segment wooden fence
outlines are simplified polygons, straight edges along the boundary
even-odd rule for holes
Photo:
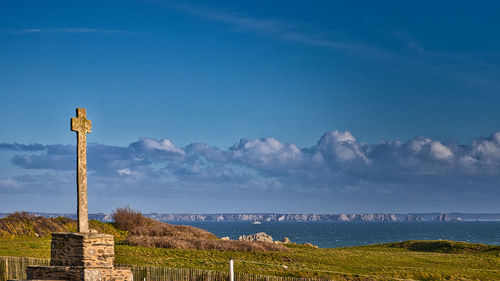
[[[26,266],[35,265],[49,265],[49,260],[45,259],[41,259],[22,257],[10,257],[0,256],[0,281],[4,281],[12,279],[26,279]]]
[[[116,266],[131,268],[135,281],[141,281],[145,280],[150,281],[229,281],[229,272],[224,272],[208,270],[194,269],[184,269],[161,267],[129,265],[117,264]],[[25,270],[27,265],[49,265],[49,260],[45,259],[40,259],[21,257],[10,257],[0,256],[0,281],[5,281],[11,279],[21,279],[26,278]],[[287,277],[242,273],[234,272],[235,281],[325,281],[323,279]]]

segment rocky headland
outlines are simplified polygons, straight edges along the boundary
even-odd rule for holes
[[[341,222],[356,221],[422,221],[422,218],[416,215],[376,214],[372,213],[360,214],[261,214],[257,213],[253,214],[249,213],[209,214],[166,214],[153,213],[145,215],[147,216],[162,221],[229,221],[274,222],[296,221],[296,222],[319,221],[317,222],[339,221]]]
[[[409,214],[369,213],[350,214],[346,213],[336,214],[288,214],[266,213],[233,213],[211,214],[176,214],[151,213],[143,215],[163,222],[186,221],[194,221],[221,222],[225,221],[232,222],[238,221],[259,222],[358,222],[409,222],[432,221],[440,222],[443,221],[500,221],[500,213],[482,213],[477,214],[469,213],[413,213]],[[46,213],[30,212],[30,214],[46,217],[65,217],[75,219],[77,214],[67,213]],[[112,221],[112,215],[104,213],[97,213],[95,214],[89,214],[89,219],[98,220],[104,222],[108,222]],[[7,216],[10,213],[0,213],[0,218]]]

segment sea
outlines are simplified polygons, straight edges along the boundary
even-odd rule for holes
[[[500,221],[448,222],[263,222],[259,224],[252,224],[252,222],[202,222],[182,221],[180,222],[168,222],[172,224],[189,225],[206,230],[220,237],[228,237],[233,240],[242,235],[247,235],[259,232],[264,232],[272,236],[274,240],[280,240],[287,236],[294,243],[311,243],[322,248],[332,248],[364,245],[412,240],[449,240],[496,245],[500,245]]]

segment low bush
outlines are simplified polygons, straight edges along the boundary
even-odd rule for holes
[[[121,230],[130,231],[134,229],[139,227],[143,227],[148,225],[153,224],[152,220],[143,216],[141,212],[134,210],[128,206],[127,207],[115,209],[113,213],[112,217],[114,221],[114,225]]]

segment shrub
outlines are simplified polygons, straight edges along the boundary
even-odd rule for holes
[[[112,217],[114,221],[116,227],[122,230],[131,231],[136,228],[145,226],[151,223],[151,219],[144,217],[141,212],[134,210],[129,206],[122,208],[118,208],[113,211]]]

